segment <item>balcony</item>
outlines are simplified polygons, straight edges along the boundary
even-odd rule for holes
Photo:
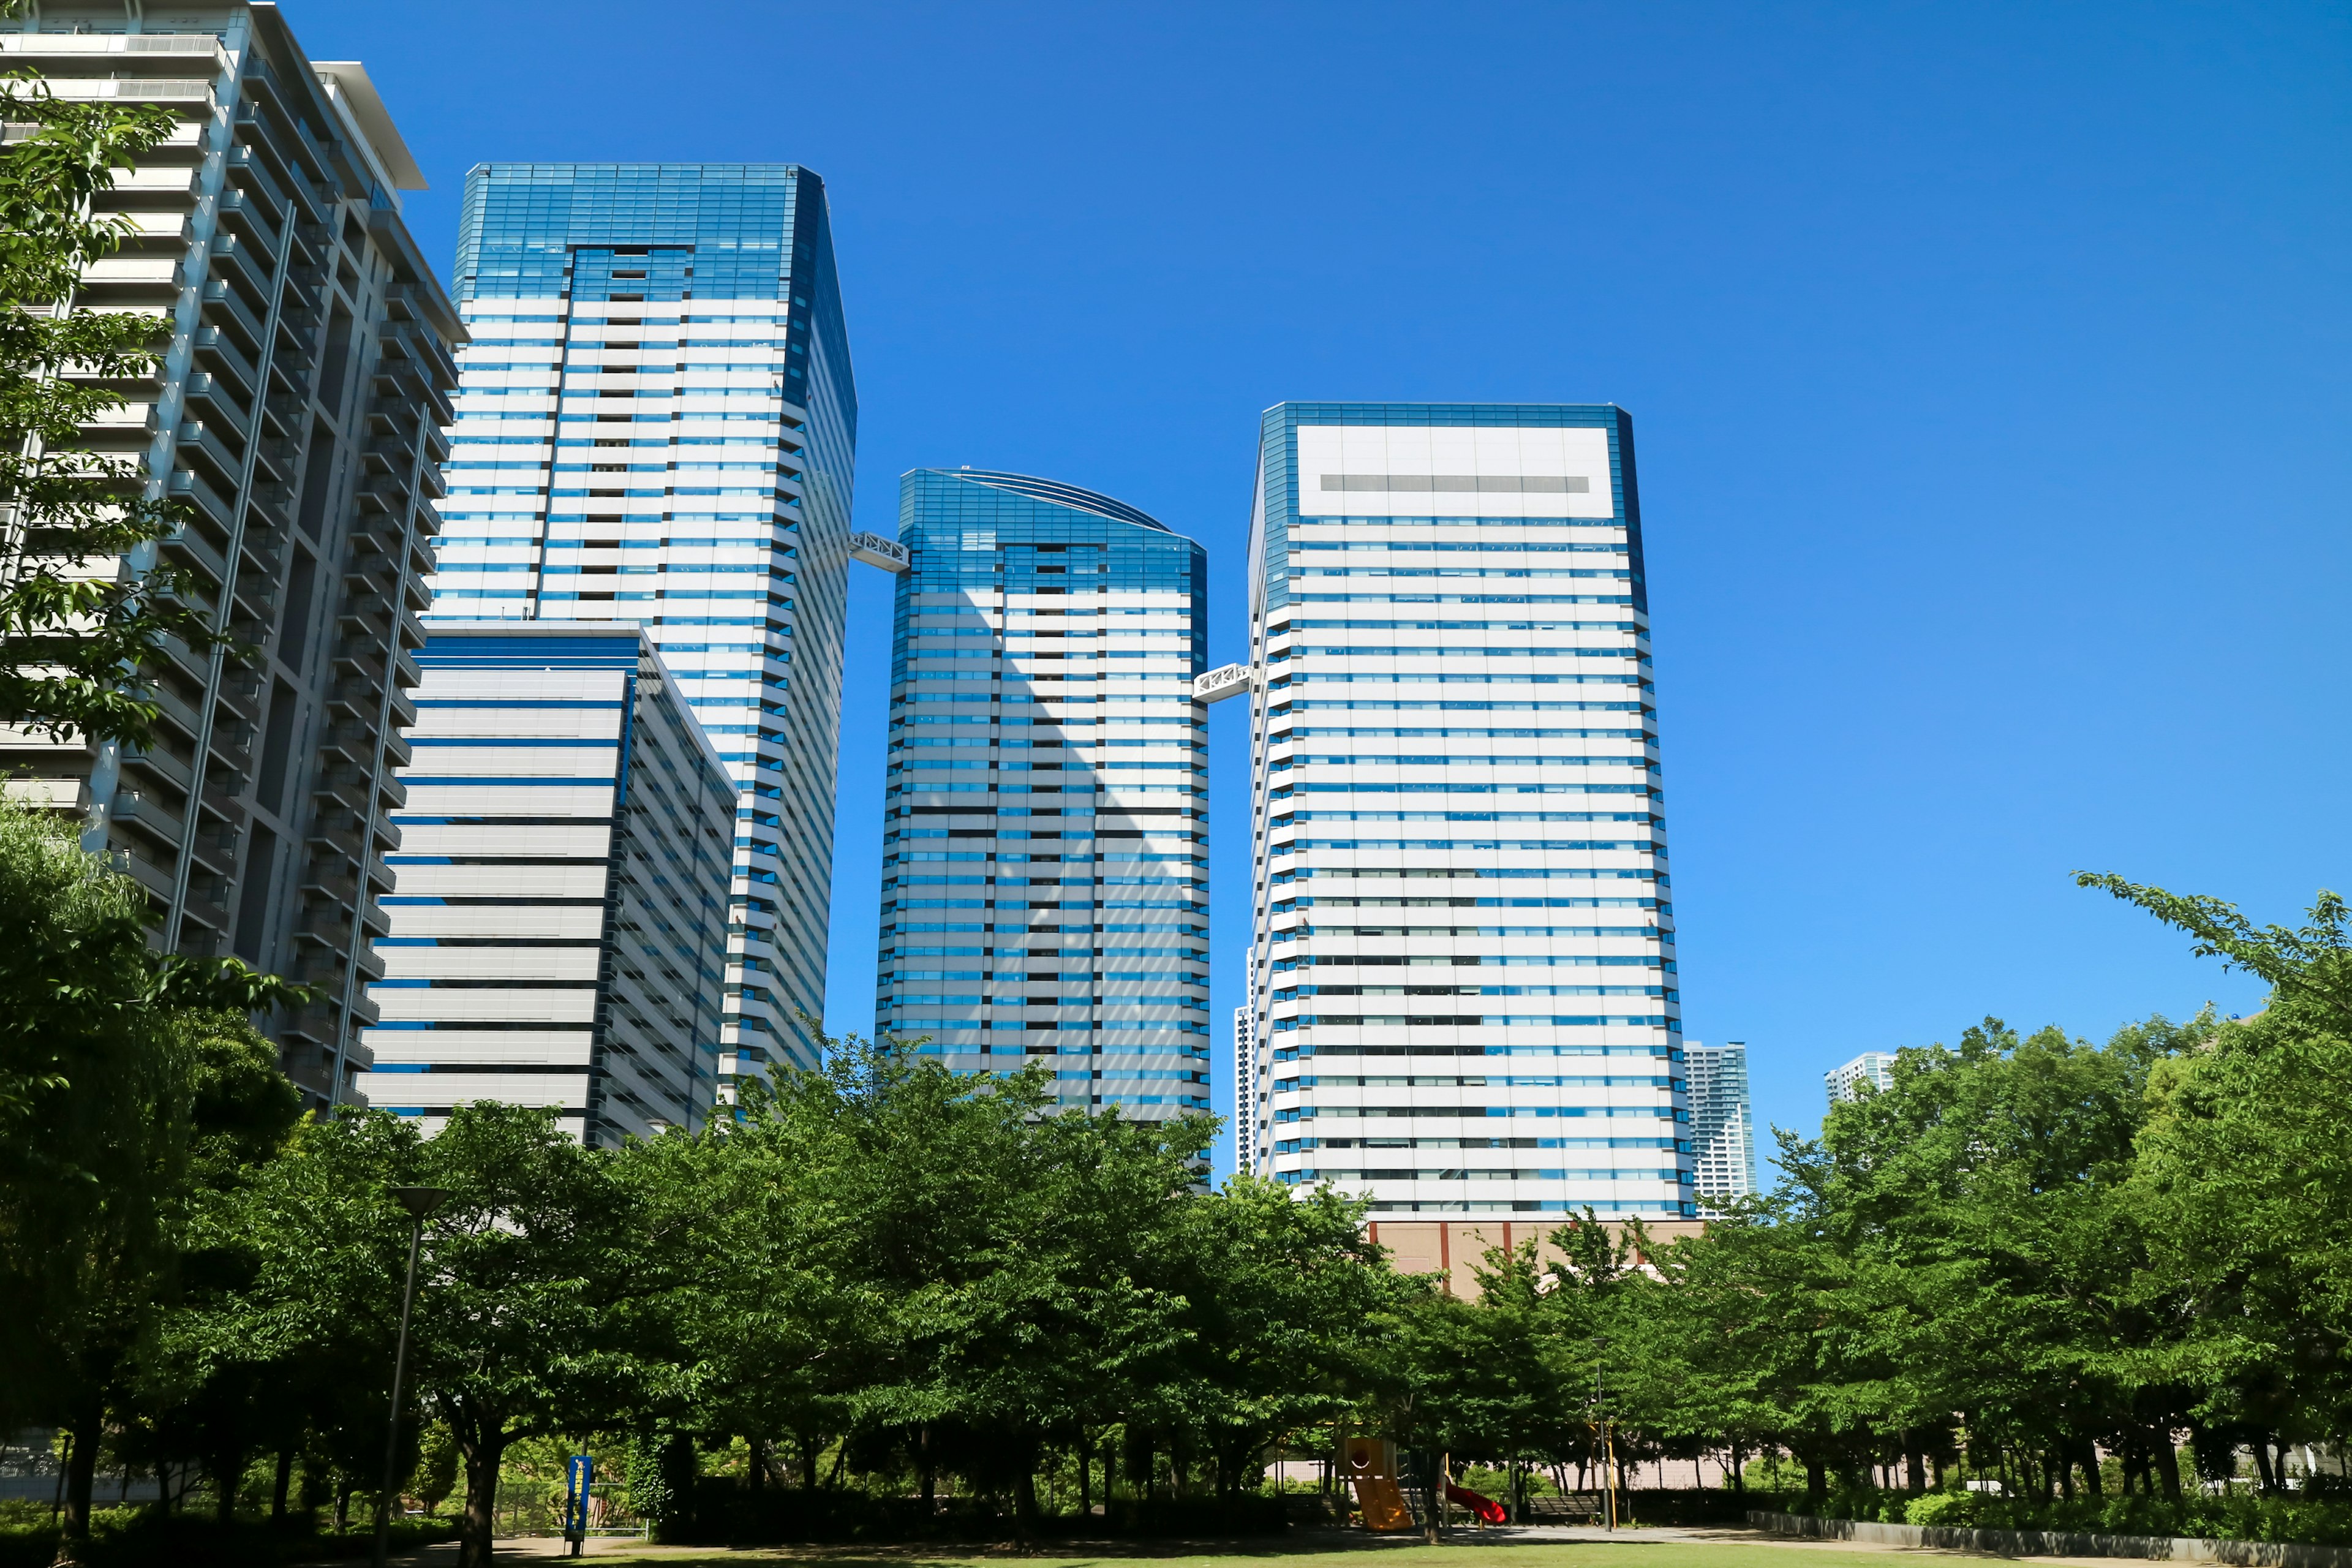
[[[235,292],[224,279],[214,279],[206,281],[201,292],[201,300],[210,321],[235,333],[247,351],[258,353],[265,335],[261,321],[241,296]]]
[[[215,234],[210,247],[211,267],[215,278],[234,280],[249,299],[267,299],[273,259],[235,234]]]
[[[228,580],[228,568],[224,555],[197,531],[184,525],[160,542],[162,550],[180,564],[190,567],[202,575],[215,593]]]
[[[121,765],[126,771],[136,770],[152,776],[181,798],[184,798],[191,788],[192,779],[190,765],[166,751],[126,746],[121,754]]]
[[[137,789],[117,789],[109,815],[111,822],[137,830],[151,838],[169,853],[175,853],[184,836],[184,819],[168,802],[178,798],[156,791]]]
[[[216,211],[223,222],[240,232],[240,236],[261,256],[275,257],[280,250],[280,236],[277,226],[256,195],[241,190],[230,189],[219,195]]]
[[[194,335],[193,347],[196,357],[213,372],[232,382],[248,403],[260,390],[258,367],[255,361],[230,341],[219,326],[199,326]]]
[[[166,492],[173,499],[191,503],[226,537],[232,526],[233,511],[228,502],[215,487],[188,468],[174,467],[167,479]]]
[[[194,455],[213,470],[211,476],[222,489],[233,494],[241,479],[242,466],[240,456],[223,440],[218,427],[195,419],[182,422],[176,433],[176,447],[181,455]]]
[[[190,372],[184,384],[184,406],[200,417],[233,431],[242,441],[249,433],[251,422],[248,398],[231,390],[230,384],[205,371]]]

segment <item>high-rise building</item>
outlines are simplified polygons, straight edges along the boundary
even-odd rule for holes
[[[264,1020],[287,1071],[316,1107],[344,1099],[365,1056],[358,1032],[374,1017],[362,984],[375,972],[366,943],[383,879],[407,701],[430,549],[459,321],[404,225],[401,196],[425,182],[361,64],[310,60],[274,5],[199,4],[163,10],[50,0],[5,23],[0,62],[38,72],[58,99],[139,102],[170,110],[178,127],[101,201],[135,236],[89,269],[69,309],[152,313],[167,348],[156,375],[117,384],[128,405],[83,432],[89,448],[143,459],[148,493],[184,503],[185,528],[123,563],[134,574],[163,559],[186,573],[196,606],[250,653],[242,660],[168,645],[154,674],[162,717],[147,746],[59,745],[24,731],[0,731],[0,769],[11,795],[82,816],[86,847],[110,854],[148,891],[160,947],[191,954],[233,954],[315,987],[318,1001]]]
[[[1285,403],[1264,416],[1253,540],[1254,994],[1272,1112],[1270,1173],[1284,1183],[1326,1183],[1369,1194],[1373,1214],[1692,1215],[1695,1173],[1675,975],[1638,500],[1630,419],[1613,405]]]
[[[1758,1190],[1747,1052],[1742,1041],[1714,1047],[1692,1041],[1685,1046],[1696,1171],[1695,1187],[1702,1203],[1747,1196]]]
[[[564,1130],[595,1146],[670,1127],[699,1128],[715,1102],[727,957],[728,891],[738,791],[649,640],[631,622],[436,622],[417,660],[423,670],[397,826],[403,837],[378,952],[385,971],[370,993],[382,1021],[364,1035],[374,1066],[360,1085],[373,1105],[421,1117],[435,1131],[454,1105],[482,1099],[558,1108]]]
[[[1825,1091],[1831,1104],[1855,1097],[1864,1085],[1882,1092],[1892,1089],[1892,1068],[1895,1058],[1892,1053],[1872,1051],[1864,1053],[1824,1074]]]
[[[1014,1070],[1032,1059],[1051,1062],[1064,1107],[1120,1106],[1127,1115],[1162,1118],[1208,1110],[1206,734],[1191,687],[1205,655],[1205,560],[1202,548],[1132,506],[1074,486],[1013,474],[917,468],[902,479],[899,542],[913,556],[896,599],[876,1032],[916,1039],[954,1070]]]
[[[1232,1125],[1234,1139],[1236,1173],[1255,1174],[1260,1152],[1257,1100],[1259,1093],[1253,1008],[1246,1004],[1234,1009],[1232,1016],[1234,1100]]]
[[[488,163],[469,173],[460,229],[457,293],[476,341],[465,353],[434,615],[470,618],[614,619],[642,625],[742,791],[734,837],[724,1073],[759,1072],[778,1059],[813,1066],[824,997],[856,402],[822,180],[793,164]]]

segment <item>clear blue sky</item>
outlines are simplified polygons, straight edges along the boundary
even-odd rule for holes
[[[435,186],[409,206],[427,252],[447,266],[464,169],[486,159],[799,161],[828,180],[863,411],[857,509],[865,527],[892,528],[898,473],[934,463],[1027,470],[1099,489],[1150,510],[1213,552],[1213,663],[1244,651],[1241,575],[1258,411],[1281,398],[1618,402],[1636,418],[1688,1036],[1750,1043],[1759,1119],[1811,1131],[1825,1068],[1861,1050],[1950,1039],[1984,1014],[2099,1037],[2134,1016],[2249,1008],[2257,993],[2137,913],[2070,886],[2077,866],[2223,896],[2283,921],[2323,885],[2352,891],[2347,664],[2352,643],[2352,10],[2341,5],[1075,5],[288,3],[314,58],[363,58]],[[854,594],[829,1021],[837,1031],[870,1023],[888,584],[862,571]],[[1236,1002],[1247,921],[1244,713],[1213,709],[1217,1019]]]

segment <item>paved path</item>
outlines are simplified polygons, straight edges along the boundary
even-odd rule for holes
[[[1928,1556],[1991,1559],[2061,1568],[2114,1568],[2127,1560],[2111,1557],[2012,1556],[1941,1548],[1914,1547],[1799,1536],[1756,1530],[1747,1526],[1639,1527],[1612,1532],[1600,1526],[1536,1526],[1499,1528],[1482,1532],[1492,1539],[1635,1544],[1673,1542],[1767,1549],[1793,1549],[1921,1558]],[[1449,1543],[1472,1543],[1480,1532],[1457,1529],[1448,1533]]]
[[[1736,1549],[1764,1552],[1796,1550],[1871,1555],[1990,1559],[2032,1564],[2034,1568],[2116,1568],[2126,1560],[2110,1557],[2001,1557],[1998,1554],[1792,1536],[1739,1526],[1632,1528],[1613,1532],[1601,1527],[1538,1525],[1478,1531],[1461,1527],[1447,1531],[1446,1545],[1472,1549],[1481,1542],[1573,1542],[1634,1546],[1670,1542],[1726,1548],[1727,1565],[1739,1560]],[[1034,1555],[1046,1558],[1082,1557],[1096,1553],[1145,1561],[1200,1554],[1224,1555],[1231,1548],[1166,1542],[1056,1542],[1042,1543]],[[632,1538],[593,1538],[585,1543],[587,1557],[628,1554],[642,1558],[724,1558],[740,1553],[748,1563],[782,1560],[787,1553],[775,1548],[658,1547]],[[928,1546],[803,1548],[814,1563],[833,1552],[904,1556],[912,1565],[930,1557],[959,1559],[1020,1555],[996,1546],[941,1544]],[[1302,1555],[1336,1547],[1367,1550],[1422,1545],[1418,1532],[1378,1537],[1323,1531],[1297,1531],[1289,1538]],[[559,1560],[569,1557],[569,1543],[556,1537],[499,1537],[495,1543],[496,1561]],[[459,1557],[456,1543],[431,1545],[394,1560],[413,1568],[455,1568]],[[1240,1547],[1250,1554],[1281,1548],[1270,1540]]]

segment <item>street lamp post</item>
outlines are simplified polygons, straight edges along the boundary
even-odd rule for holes
[[[393,1381],[383,1488],[378,1500],[373,1561],[375,1568],[387,1568],[390,1516],[397,1477],[398,1434],[404,1374],[405,1351],[415,1296],[422,1233],[426,1217],[451,1195],[444,1189],[405,1186],[391,1188],[392,1194],[411,1215],[413,1228],[396,1347],[394,1373]]]

